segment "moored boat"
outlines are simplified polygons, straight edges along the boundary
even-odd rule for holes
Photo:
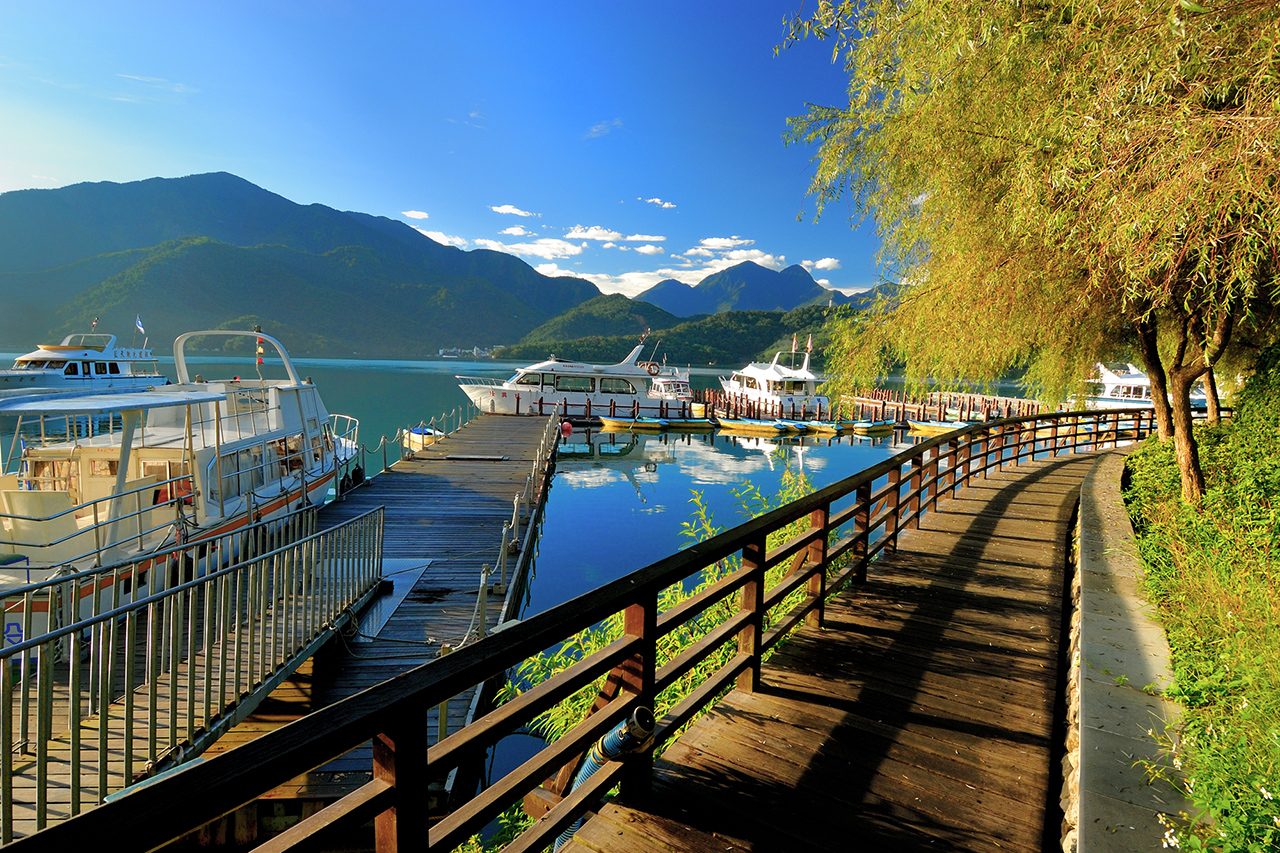
[[[827,396],[817,393],[817,385],[821,380],[810,368],[810,352],[806,351],[799,367],[794,364],[797,354],[794,349],[790,354],[791,366],[781,364],[785,352],[777,352],[770,363],[751,363],[720,380],[723,390],[734,402],[748,404],[760,415],[804,420],[810,417],[821,421],[824,415],[830,417],[830,404]]]
[[[0,592],[73,571],[134,560],[170,545],[208,539],[324,501],[340,488],[337,473],[355,454],[359,423],[344,415],[329,415],[314,384],[300,378],[281,343],[262,333],[218,331],[185,333],[174,342],[178,384],[132,392],[25,396],[0,399],[0,416],[15,418],[11,439],[0,469]],[[282,380],[240,379],[207,381],[188,372],[185,345],[194,336],[249,336],[274,347],[288,377]]]
[[[777,420],[769,420],[746,418],[721,418],[717,419],[720,431],[740,432],[761,435],[778,435],[788,433],[787,425]]]
[[[60,344],[47,344],[16,358],[12,368],[0,371],[0,398],[37,393],[66,392],[106,392],[137,390],[168,383],[168,379],[159,372],[153,352],[148,348],[118,347],[116,335],[91,333],[67,335]]]
[[[688,374],[653,361],[638,361],[644,346],[642,342],[622,361],[613,365],[598,365],[555,358],[520,368],[507,380],[479,377],[457,376],[460,388],[481,411],[502,414],[550,413],[557,410],[571,417],[597,418],[606,415],[613,418],[637,418],[643,416],[682,416],[688,412],[692,400]]]
[[[960,421],[943,421],[931,420],[927,421],[909,420],[908,424],[911,432],[928,436],[939,436],[972,425],[972,422]]]

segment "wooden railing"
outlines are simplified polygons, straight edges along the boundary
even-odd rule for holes
[[[449,850],[560,771],[638,705],[653,707],[656,695],[723,647],[727,661],[658,720],[658,747],[726,689],[756,690],[762,656],[802,622],[821,624],[825,598],[848,582],[864,580],[871,560],[895,546],[900,530],[915,527],[938,499],[991,472],[1029,458],[1098,449],[1145,436],[1154,428],[1150,410],[1057,414],[985,423],[927,440],[889,460],[664,559],[458,651],[367,690],[207,762],[187,768],[139,792],[108,803],[15,845],[90,844],[107,837],[126,839],[132,848],[150,849],[210,821],[368,740],[374,743],[373,781],[260,847],[260,851],[323,847],[330,835],[374,820],[379,850],[396,850],[400,838],[415,849]],[[603,679],[619,689],[601,692],[594,714],[437,823],[427,814],[428,787],[570,695]],[[427,749],[426,710],[614,616],[625,624],[621,638]],[[610,763],[565,797],[550,797],[550,808],[507,850],[540,850],[619,782],[624,795],[643,791],[650,777],[652,750]],[[696,595],[661,613],[658,604],[661,592],[674,584],[696,584],[707,568],[740,555],[740,567]],[[658,639],[698,619],[709,621],[713,606],[737,596],[719,624],[699,624],[700,639],[667,661],[657,658]],[[802,531],[770,549],[769,535],[799,522]],[[779,579],[766,589],[766,573],[777,566]],[[783,612],[782,603],[795,591],[800,601]]]

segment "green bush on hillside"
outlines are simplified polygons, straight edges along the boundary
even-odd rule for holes
[[[1126,494],[1138,534],[1148,596],[1158,607],[1168,633],[1176,682],[1169,695],[1186,705],[1176,756],[1185,776],[1186,795],[1203,813],[1170,830],[1189,849],[1260,851],[1280,848],[1280,737],[1280,533],[1280,346],[1262,353],[1255,375],[1234,401],[1235,417],[1224,426],[1197,428],[1208,490],[1199,509],[1183,503],[1172,445],[1152,439],[1130,459],[1131,483]]]

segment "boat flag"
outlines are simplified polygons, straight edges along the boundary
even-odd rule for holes
[[[797,334],[793,333],[792,349],[791,350],[793,353],[797,351],[798,345],[797,338]]]
[[[135,315],[135,325],[138,331],[141,332],[145,335],[145,329],[140,319],[140,315]]]
[[[99,318],[95,316],[91,324],[91,331],[93,331],[96,327]]]
[[[257,355],[257,364],[261,365],[264,363],[263,358],[264,351],[263,344],[263,339],[260,335],[257,339],[257,345],[256,349]]]
[[[808,337],[807,345],[805,350],[810,353],[812,352],[812,334],[810,333]]]

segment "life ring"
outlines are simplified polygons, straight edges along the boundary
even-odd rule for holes
[[[660,366],[655,362],[648,362],[645,366],[647,371],[649,375],[654,376],[658,374],[660,370]]]

